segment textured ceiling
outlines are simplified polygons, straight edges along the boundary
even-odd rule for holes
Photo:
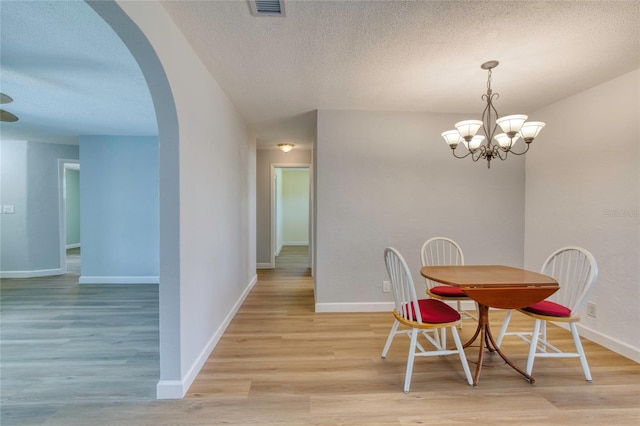
[[[286,140],[303,145],[311,142],[315,134],[314,109],[350,109],[480,113],[483,107],[480,97],[486,87],[486,73],[479,64],[495,58],[501,64],[493,73],[493,89],[501,95],[496,104],[501,115],[517,112],[527,113],[640,67],[640,1],[286,1],[286,17],[252,17],[248,1],[163,1],[163,6],[257,135],[259,147],[274,147],[276,141]],[[132,60],[112,33],[84,3],[61,2],[64,12],[50,11],[56,7],[44,2],[9,4],[2,2],[2,90],[16,98],[13,110],[24,121],[65,124],[69,120],[79,121],[75,130],[100,135],[90,119],[103,114],[123,131],[149,132],[149,119],[154,119],[148,92],[139,71],[131,68]],[[20,89],[12,94],[13,80],[27,81],[37,97],[18,107]],[[94,112],[85,120],[81,108],[102,106],[111,112]],[[134,121],[118,116],[118,110],[129,113],[129,108],[134,108]]]
[[[136,62],[124,44],[107,24],[85,2],[79,1],[15,1],[0,1],[0,92],[10,95],[15,102],[1,106],[21,119],[14,123],[1,123],[1,137],[5,139],[66,143],[76,143],[78,135],[157,135],[157,123],[151,97],[143,76]]]

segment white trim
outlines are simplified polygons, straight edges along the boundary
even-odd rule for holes
[[[30,271],[0,271],[0,278],[28,278],[49,276],[60,275],[66,273],[59,269],[32,270]]]
[[[157,399],[182,399],[190,387],[217,344],[248,295],[257,282],[257,275],[254,275],[250,282],[221,325],[216,331],[182,380],[161,380],[157,383],[156,392]]]
[[[257,269],[274,269],[274,266],[269,263],[257,263],[256,266]]]
[[[283,247],[276,247],[276,219],[275,214],[276,208],[275,204],[276,202],[274,182],[276,168],[304,168],[308,170],[309,176],[309,198],[311,204],[312,196],[311,177],[313,173],[312,163],[270,163],[270,217],[270,259],[272,268],[275,268],[275,258]],[[310,234],[308,238],[312,238]],[[309,245],[309,241],[308,243],[304,245]]]
[[[59,236],[59,246],[60,256],[59,265],[60,273],[63,274],[67,273],[66,250],[66,210],[65,201],[66,197],[65,170],[67,168],[79,170],[80,165],[78,159],[58,159],[58,194]]]
[[[601,333],[578,323],[576,324],[580,336],[585,338],[610,350],[640,364],[640,349],[631,346],[619,340]],[[562,323],[552,323],[555,325],[566,330],[569,330],[569,325]]]
[[[81,246],[81,244],[79,243],[75,243],[73,244],[68,244],[64,247],[68,250],[69,249],[80,248]]]
[[[355,302],[351,303],[315,303],[315,312],[321,312],[326,313],[333,312],[337,313],[342,312],[392,312],[395,306],[393,302]]]
[[[462,301],[461,302],[461,306],[462,310],[467,311],[477,311],[476,302],[468,300],[464,300]],[[454,301],[453,302],[449,301],[450,302],[444,302],[455,309],[457,309],[457,303],[458,302]]]
[[[283,242],[283,246],[308,246],[310,242],[306,241],[286,241],[288,242]]]
[[[156,386],[156,399],[182,399],[186,393],[186,389],[184,389],[183,381],[177,380],[160,380]]]
[[[333,312],[339,313],[340,312],[392,312],[395,306],[394,302],[354,302],[350,303],[315,303],[315,312],[322,312],[326,313]],[[475,302],[471,301],[463,301],[461,307],[465,310],[475,310]],[[451,305],[451,306],[455,308],[455,302],[445,302]]]
[[[159,276],[79,276],[79,284],[159,284]]]

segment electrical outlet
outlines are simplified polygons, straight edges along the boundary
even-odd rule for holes
[[[382,291],[385,293],[389,293],[390,291],[390,281],[383,281]]]
[[[588,302],[587,305],[587,315],[592,317],[596,318],[596,304],[592,302]]]

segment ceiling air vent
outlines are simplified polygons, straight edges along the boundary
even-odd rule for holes
[[[251,11],[254,16],[285,16],[285,9],[284,0],[249,0]]]

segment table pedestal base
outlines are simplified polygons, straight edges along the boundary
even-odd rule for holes
[[[485,345],[491,353],[497,352],[504,361],[532,384],[535,383],[535,379],[524,371],[512,363],[509,359],[499,348],[496,344],[491,332],[489,324],[489,306],[478,304],[479,315],[478,326],[474,334],[470,340],[463,345],[464,349],[469,346],[479,337],[480,339],[480,346],[475,374],[473,380],[473,385],[477,386],[482,367]]]

